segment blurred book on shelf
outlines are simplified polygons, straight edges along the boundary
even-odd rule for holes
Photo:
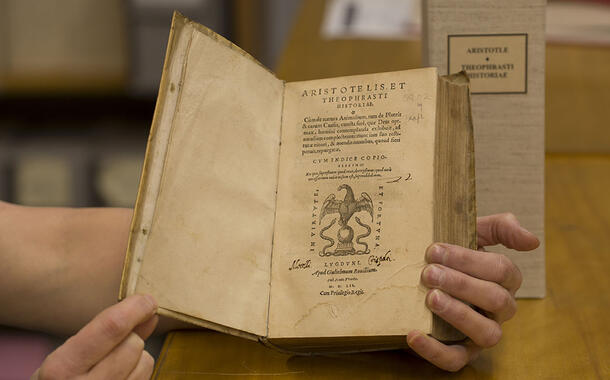
[[[143,161],[143,151],[142,154],[126,154],[108,155],[99,161],[94,181],[97,194],[105,205],[113,207],[133,207],[135,203]]]
[[[72,205],[74,196],[73,191],[73,171],[68,160],[64,157],[44,153],[40,154],[24,156],[17,162],[15,170],[15,185],[16,203],[34,206],[63,206]]]
[[[547,18],[546,31],[547,41],[554,43],[589,44],[602,45],[610,45],[610,1],[549,1],[547,5]]]
[[[377,1],[357,0],[329,0],[326,5],[320,31],[322,38],[329,39],[399,40],[412,40],[419,39],[421,34],[421,6],[422,0],[381,0]],[[546,13],[547,17],[546,32],[547,40],[552,43],[589,44],[606,45],[610,44],[610,0],[548,0]]]
[[[406,40],[419,39],[421,31],[421,0],[380,0],[376,1],[358,0],[332,0],[327,2],[321,29],[322,37],[328,39],[367,39]]]
[[[129,20],[130,48],[130,77],[127,84],[129,94],[140,96],[145,95],[155,97],[158,90],[170,27],[170,22],[174,9],[179,10],[195,20],[217,30],[222,34],[228,33],[229,29],[227,24],[228,10],[228,2],[220,0],[127,0]]]
[[[120,90],[125,82],[128,67],[127,54],[127,35],[123,0],[65,0],[49,1],[27,0],[3,0],[0,4],[0,92],[17,93],[94,92]]]
[[[86,207],[97,206],[122,207],[134,207],[144,154],[146,140],[132,124],[118,125],[122,122],[117,119],[98,123],[81,130],[58,125],[46,124],[32,131],[18,125],[0,129],[0,200],[31,206]],[[115,138],[120,133],[121,139]],[[46,133],[40,132],[43,127]]]
[[[0,94],[16,94],[37,95],[109,93],[153,97],[157,91],[169,30],[169,22],[174,9],[179,9],[197,20],[213,27],[223,33],[228,33],[228,2],[217,0],[62,0],[49,1],[28,0],[1,0],[0,5]]]

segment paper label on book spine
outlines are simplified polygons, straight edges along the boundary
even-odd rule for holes
[[[471,94],[522,94],[527,93],[527,56],[528,34],[490,34],[488,35],[448,35],[448,69],[450,74],[466,70],[471,82]]]

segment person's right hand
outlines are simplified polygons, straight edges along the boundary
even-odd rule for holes
[[[75,335],[71,337],[46,358],[39,369],[32,376],[32,380],[61,379],[149,379],[152,373],[154,360],[151,355],[144,351],[144,340],[148,338],[157,325],[158,318],[155,314],[157,307],[157,302],[149,295],[133,295],[101,312]]]

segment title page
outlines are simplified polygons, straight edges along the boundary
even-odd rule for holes
[[[415,70],[290,83],[285,87],[278,193],[273,249],[270,306],[269,337],[290,337],[404,335],[412,328],[430,332],[431,316],[424,304],[425,290],[419,286],[420,272],[424,265],[424,251],[433,239],[433,181],[437,69]]]

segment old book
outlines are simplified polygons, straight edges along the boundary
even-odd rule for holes
[[[542,243],[535,251],[523,254],[498,246],[493,249],[509,256],[523,272],[523,283],[517,297],[543,297],[545,293],[544,192],[545,56],[545,0],[428,0],[423,2],[423,56],[425,64],[439,68],[439,74],[449,74],[465,70],[471,80],[472,110],[476,146],[477,208],[480,215],[511,212],[516,215],[524,227],[536,234]]]
[[[349,351],[404,347],[406,333],[415,328],[444,340],[460,339],[460,334],[431,314],[424,302],[426,291],[419,283],[426,247],[436,240],[476,247],[476,223],[474,189],[474,159],[468,81],[463,73],[439,78],[435,68],[285,83],[236,46],[202,26],[175,13],[136,206],[119,297],[146,292],[158,299],[160,314],[293,351]]]

